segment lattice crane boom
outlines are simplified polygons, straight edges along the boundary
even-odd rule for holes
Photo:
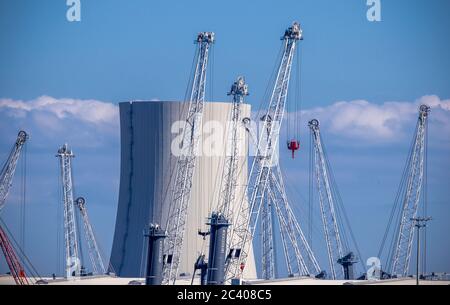
[[[59,157],[60,164],[62,188],[64,219],[64,236],[65,246],[66,268],[66,276],[68,280],[74,276],[80,276],[81,264],[79,248],[77,236],[76,218],[74,206],[73,184],[72,167],[72,161],[74,155],[68,145],[64,144],[58,151],[56,157]]]
[[[86,239],[88,246],[89,255],[94,274],[106,274],[107,272],[103,259],[101,255],[100,249],[96,240],[91,224],[89,220],[87,211],[86,206],[86,200],[82,197],[78,197],[75,201],[76,205],[79,209],[80,213],[82,217],[85,231]]]
[[[28,137],[27,133],[24,131],[20,131],[9,155],[0,173],[0,213],[5,205],[7,197],[9,193],[19,157]],[[29,283],[25,270],[18,257],[4,229],[0,225],[0,247],[4,254],[8,266],[16,284],[19,285],[28,285]]]
[[[265,278],[274,278],[273,228],[271,226],[273,208],[277,213],[280,223],[288,225],[282,229],[283,246],[286,251],[288,240],[294,250],[299,272],[305,274],[311,274],[320,269],[311,251],[306,253],[309,262],[316,262],[315,266],[307,266],[299,248],[310,249],[305,240],[297,237],[303,235],[290,209],[281,176],[281,172],[277,171],[273,174],[273,168],[278,168],[278,162],[275,150],[278,142],[281,124],[283,119],[293,59],[298,40],[302,39],[302,32],[299,23],[295,22],[291,27],[286,30],[282,38],[284,46],[280,64],[278,69],[274,87],[272,91],[267,112],[262,118],[263,128],[257,146],[257,152],[251,167],[246,193],[249,197],[248,201],[244,198],[240,203],[238,212],[233,221],[233,228],[229,245],[230,251],[234,252],[234,256],[228,260],[226,279],[241,278],[249,252],[250,245],[254,236],[260,212],[263,211],[263,274]],[[287,250],[284,255],[289,260]],[[288,262],[288,268],[292,268],[292,264]]]
[[[24,269],[19,259],[16,254],[12,245],[10,242],[6,233],[0,225],[0,247],[3,252],[11,274],[13,276],[14,280],[17,285],[30,285]]]
[[[285,226],[280,226],[280,230],[284,230],[288,238],[288,252],[285,252],[285,259],[291,261],[290,266],[296,266],[296,270],[292,269],[290,275],[298,274],[299,275],[317,275],[322,272],[317,260],[312,250],[307,241],[298,221],[297,220],[291,207],[288,200],[280,167],[278,166],[271,172],[272,178],[272,182],[274,185],[273,192],[278,194],[277,198],[273,201],[277,209],[278,218],[282,219],[280,223],[285,223]]]
[[[411,257],[414,231],[414,223],[410,220],[416,217],[418,209],[421,192],[423,187],[426,144],[427,124],[430,108],[426,105],[421,105],[419,109],[419,114],[411,157],[408,162],[407,173],[406,191],[402,203],[401,216],[396,238],[395,246],[391,263],[391,275],[402,276],[407,276]]]
[[[5,205],[5,202],[12,184],[12,180],[17,166],[17,162],[28,137],[27,133],[24,131],[19,131],[16,141],[9,155],[7,160],[3,166],[2,170],[0,173],[0,213]]]
[[[262,278],[267,279],[271,279],[275,277],[275,260],[274,241],[273,237],[274,233],[273,224],[273,219],[272,217],[274,208],[272,204],[275,200],[274,195],[269,191],[272,189],[271,180],[269,179],[267,187],[268,187],[268,192],[264,197],[262,203],[261,211],[262,215],[261,219],[262,245]]]
[[[235,196],[237,184],[240,152],[239,149],[239,128],[241,121],[241,107],[244,102],[244,97],[248,95],[248,86],[245,82],[244,77],[240,76],[233,84],[231,89],[228,95],[232,95],[233,97],[231,113],[231,124],[230,129],[227,149],[224,164],[224,171],[223,182],[221,188],[218,207],[217,209],[218,213],[224,215],[226,219],[233,219],[231,204],[235,201]]]
[[[342,267],[338,265],[338,260],[342,258],[344,254],[344,249],[341,240],[341,234],[339,228],[335,205],[335,201],[331,187],[327,164],[324,153],[320,134],[319,121],[314,119],[309,122],[314,148],[314,167],[320,207],[322,222],[324,227],[325,239],[327,247],[327,251],[331,274],[332,279],[339,279],[343,277],[343,271]]]
[[[189,204],[196,161],[196,156],[201,132],[206,86],[206,78],[209,52],[211,47],[214,42],[214,32],[202,32],[197,37],[196,42],[198,46],[197,50],[194,76],[189,98],[189,108],[184,128],[181,149],[181,153],[177,160],[176,169],[176,175],[172,192],[171,205],[167,222],[167,235],[164,252],[166,261],[163,270],[163,284],[175,283],[178,273],[178,269],[180,258],[180,253],[184,238]]]
[[[241,107],[244,101],[244,97],[248,95],[248,87],[243,77],[239,76],[233,84],[228,94],[234,96],[231,105],[230,117],[228,123],[225,144],[225,156],[223,172],[219,193],[218,203],[208,220],[206,224],[210,226],[209,232],[198,232],[203,236],[209,235],[209,240],[208,263],[204,262],[205,254],[201,253],[195,265],[195,270],[202,269],[201,282],[210,285],[223,285],[225,281],[225,268],[227,256],[227,240],[229,236],[228,228],[230,224],[228,219],[232,218],[234,207],[239,169],[239,161],[240,151],[239,142],[241,138],[240,128],[241,118]]]

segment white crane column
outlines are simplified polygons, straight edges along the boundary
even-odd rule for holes
[[[69,279],[80,276],[81,264],[77,234],[74,204],[72,168],[72,161],[74,155],[68,145],[64,144],[58,151],[57,156],[60,160],[60,166],[61,174],[64,217],[64,235],[65,245],[66,267],[66,278]]]

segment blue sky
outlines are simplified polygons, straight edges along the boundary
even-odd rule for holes
[[[119,180],[119,133],[116,103],[133,99],[179,100],[183,98],[193,54],[193,40],[197,31],[216,31],[217,42],[214,48],[213,73],[208,99],[227,100],[226,91],[239,73],[245,75],[251,94],[246,100],[257,108],[262,98],[280,46],[279,37],[293,20],[301,21],[305,39],[301,43],[301,100],[304,126],[307,119],[318,116],[323,124],[323,133],[337,180],[362,252],[367,257],[376,254],[395,193],[414,127],[418,104],[422,101],[434,104],[430,125],[429,170],[429,214],[435,217],[429,231],[429,269],[450,272],[450,243],[444,234],[450,230],[448,196],[450,137],[450,55],[450,22],[448,15],[450,4],[447,0],[382,0],[382,22],[368,23],[366,0],[336,1],[156,1],[82,0],[81,22],[70,23],[66,19],[67,7],[64,0],[5,0],[0,2],[0,160],[4,160],[19,128],[26,128],[31,134],[28,150],[28,200],[25,250],[42,273],[52,273],[55,268],[58,194],[58,166],[54,155],[59,145],[68,140],[75,152],[76,189],[87,197],[92,221],[107,253],[111,245]],[[300,137],[305,147],[293,161],[288,151],[281,158],[291,198],[307,197],[307,153],[308,133],[303,127]],[[19,232],[18,181],[18,176],[2,217],[15,233]],[[0,272],[7,270],[4,262],[0,259]],[[321,247],[316,250],[325,265]]]

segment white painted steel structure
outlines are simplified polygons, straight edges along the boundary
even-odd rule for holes
[[[331,279],[342,279],[344,276],[342,266],[338,264],[338,260],[344,256],[344,249],[341,240],[341,234],[339,228],[334,198],[330,183],[328,168],[323,149],[319,125],[319,121],[317,119],[313,119],[308,124],[310,128],[312,136],[314,149],[314,169],[319,200],[321,216],[324,230],[326,244],[331,276]]]
[[[59,157],[60,164],[62,188],[64,219],[64,238],[65,244],[66,272],[66,278],[69,279],[80,276],[81,264],[79,248],[77,236],[77,231],[76,218],[74,206],[73,183],[72,168],[72,161],[74,155],[68,145],[64,144],[58,151],[56,157]]]
[[[19,131],[16,141],[0,173],[0,213],[5,205],[5,202],[12,184],[12,179],[14,175],[19,157],[22,150],[28,137],[27,133],[24,131]]]
[[[419,202],[423,188],[426,147],[427,122],[430,109],[427,105],[421,105],[419,109],[419,114],[414,141],[412,153],[408,161],[407,172],[406,192],[402,202],[401,216],[396,238],[394,253],[391,264],[391,275],[402,276],[407,276],[409,268],[411,257],[413,243],[414,229],[414,223],[411,219],[417,217]]]
[[[226,279],[242,278],[245,268],[250,246],[253,239],[261,210],[263,214],[263,255],[262,259],[263,267],[263,277],[269,279],[274,277],[274,259],[272,217],[275,212],[280,224],[280,233],[282,237],[284,253],[289,274],[313,275],[320,273],[320,268],[289,205],[287,198],[276,151],[279,138],[280,128],[283,119],[293,59],[298,40],[302,39],[302,31],[299,23],[294,22],[292,26],[286,30],[282,38],[284,46],[280,64],[278,69],[274,87],[272,91],[267,112],[261,119],[263,128],[258,141],[257,154],[253,161],[249,177],[249,183],[245,193],[249,195],[249,204],[245,205],[245,199],[241,200],[239,211],[234,217],[229,247],[231,254],[226,267]]]
[[[86,239],[88,246],[89,256],[94,274],[98,275],[99,274],[106,274],[107,272],[102,255],[94,234],[91,223],[90,223],[86,207],[86,200],[82,197],[78,197],[75,202],[79,210],[82,217],[85,233]]]
[[[202,125],[206,86],[206,78],[208,63],[208,57],[210,48],[214,41],[214,33],[210,32],[202,32],[197,37],[196,43],[198,45],[196,57],[196,63],[192,86],[189,101],[189,108],[183,133],[182,150],[181,156],[177,160],[176,174],[175,183],[173,187],[171,208],[166,228],[168,236],[165,241],[165,264],[163,270],[163,284],[174,284],[178,275],[178,270],[180,259],[180,251],[183,244],[186,226],[187,212],[189,207],[192,185],[192,181],[196,163],[197,152]]]

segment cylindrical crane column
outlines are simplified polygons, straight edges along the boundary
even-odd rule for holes
[[[192,280],[194,279],[196,271],[200,269],[200,285],[207,285],[207,269],[208,265],[205,261],[205,255],[203,254],[201,254],[197,259],[194,265],[194,274]]]
[[[208,259],[207,282],[208,285],[223,285],[225,278],[225,264],[226,252],[227,230],[228,226],[230,225],[224,215],[217,213],[213,212],[209,223],[210,227],[210,236],[209,255]]]
[[[160,228],[158,224],[150,224],[148,233],[146,235],[148,238],[147,265],[146,268],[146,285],[161,285],[163,278],[163,250],[164,240],[167,236],[165,231]]]

